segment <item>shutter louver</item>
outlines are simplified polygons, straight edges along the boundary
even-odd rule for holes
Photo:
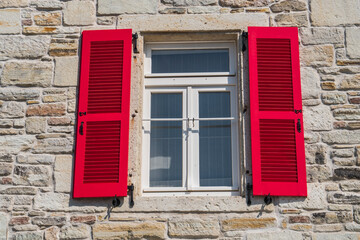
[[[73,198],[88,197],[102,197],[127,196],[127,182],[129,127],[131,49],[132,33],[130,29],[124,30],[84,31],[82,37],[82,47],[78,110],[74,181]]]
[[[302,129],[302,112],[296,111],[302,109],[300,79],[300,72],[297,28],[279,27],[249,27],[249,63],[251,131],[252,159],[253,195],[292,196],[307,196],[303,127]],[[297,130],[300,123],[301,131]]]

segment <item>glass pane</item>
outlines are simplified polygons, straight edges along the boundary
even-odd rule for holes
[[[214,120],[208,121],[200,120],[200,127],[199,138],[200,144],[199,148],[200,158],[200,186],[232,186],[232,170],[231,147],[231,120]],[[230,117],[230,92],[208,92],[206,93],[199,93],[199,114],[200,118]]]
[[[152,50],[152,73],[186,73],[209,72],[229,72],[229,49],[224,49],[185,49],[181,50]]]
[[[151,121],[150,146],[150,187],[178,187],[182,186],[182,121]],[[168,94],[169,93],[164,94],[151,94],[151,118],[182,118],[182,93]]]

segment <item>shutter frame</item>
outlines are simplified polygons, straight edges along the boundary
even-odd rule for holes
[[[298,29],[295,27],[248,27],[249,64],[250,108],[251,139],[253,190],[253,195],[292,196],[307,196],[306,172],[303,120],[302,112],[296,114],[294,110],[302,109],[299,54]],[[260,100],[264,103],[269,104],[267,98],[258,100],[264,96],[274,96],[265,91],[259,94],[259,77],[264,81],[267,77],[276,81],[280,77],[274,73],[278,73],[276,67],[274,71],[268,71],[265,78],[263,73],[259,75],[259,69],[264,68],[258,57],[258,52],[260,50],[259,56],[262,61],[267,60],[267,53],[268,49],[264,49],[259,45],[258,51],[257,42],[258,39],[267,39],[269,43],[273,40],[286,39],[290,41],[291,72],[292,86],[292,98],[294,107],[293,111],[271,111],[271,109],[266,109],[269,111],[260,111]],[[293,182],[290,178],[281,182],[278,180],[273,182],[266,178],[265,167],[269,160],[276,167],[275,159],[268,160],[269,157],[264,157],[265,153],[271,152],[271,150],[267,152],[269,137],[274,131],[268,130],[268,128],[260,127],[260,123],[273,118],[274,127],[279,129],[279,131],[287,131],[291,132],[293,130],[282,130],[286,127],[278,128],[281,124],[276,125],[276,121],[292,121],[295,132],[293,146],[296,150],[295,156],[296,160],[297,182]],[[301,132],[297,132],[297,121],[301,122]],[[269,89],[275,85],[268,86],[265,81],[266,88]],[[282,144],[291,144],[283,139]],[[286,173],[277,175],[286,178]],[[281,162],[279,166],[283,167],[286,165]],[[278,99],[273,102],[281,101],[281,97]],[[279,156],[286,153],[279,152]],[[291,162],[286,162],[289,166]],[[284,46],[284,44],[279,45]]]
[[[80,75],[77,116],[75,157],[73,189],[73,198],[127,196],[128,157],[129,135],[130,103],[130,85],[131,63],[132,39],[132,29],[123,29],[121,30],[99,30],[83,31],[82,36]],[[98,154],[95,157],[96,164],[87,156],[94,153],[89,150],[91,148],[98,152],[102,151],[116,154],[115,159],[111,159],[111,164],[101,168],[106,172],[101,172],[99,166],[105,166]],[[115,110],[113,106],[107,111],[101,112],[101,101],[106,101],[120,107]],[[113,179],[107,181],[97,179],[101,174],[106,178],[108,171],[115,171]],[[93,104],[92,109],[97,109],[100,111],[88,111],[88,95],[91,94]],[[101,146],[101,142],[93,141],[100,137],[99,139],[108,138],[111,144]],[[107,81],[113,81],[109,84],[115,84],[114,88],[107,86]],[[96,43],[100,43],[104,48],[100,46],[100,50],[93,50],[97,48]],[[105,88],[104,98],[99,95],[98,91],[104,91]],[[83,135],[79,134],[80,126],[83,125]],[[91,181],[86,182],[85,170]],[[91,145],[90,144],[94,130],[96,132]],[[105,133],[106,129],[111,134],[109,138]],[[88,130],[92,130],[90,125],[93,125],[92,132],[88,136]],[[99,125],[102,131],[96,130],[96,125]],[[105,151],[111,145],[112,147],[111,151]],[[107,92],[107,88],[111,90],[112,95]],[[80,112],[87,112],[85,116],[83,113],[80,117]],[[115,42],[114,46],[108,42]],[[112,127],[110,123],[116,123]],[[107,58],[107,54],[112,55]],[[102,104],[106,107],[106,102]],[[90,164],[95,164],[95,168]],[[120,97],[116,96],[120,93]],[[102,122],[105,127],[103,129]],[[90,58],[93,59],[91,63]]]

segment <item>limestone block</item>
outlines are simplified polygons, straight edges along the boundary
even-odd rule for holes
[[[360,204],[360,194],[354,193],[335,192],[331,192],[333,193],[328,193],[328,197],[327,198],[329,203],[340,204]]]
[[[9,224],[10,226],[17,225],[24,225],[29,223],[30,218],[28,217],[12,217],[10,220]]]
[[[35,153],[57,153],[59,154],[64,153],[64,154],[68,153],[72,153],[73,148],[72,145],[73,139],[71,138],[67,138],[64,137],[60,138],[49,138],[38,140],[36,145],[34,146],[32,151]]]
[[[298,232],[290,231],[286,231],[288,230],[284,231],[269,231],[258,233],[248,233],[247,236],[247,240],[303,240],[302,234]]]
[[[287,0],[276,3],[270,6],[271,11],[275,13],[281,12],[300,11],[306,11],[307,9],[306,3],[302,1],[294,0]]]
[[[67,97],[65,96],[67,95],[61,95],[56,94],[52,95],[46,95],[42,97],[42,102],[45,103],[49,103],[62,102],[66,102]]]
[[[81,216],[71,216],[70,221],[76,223],[83,223],[92,224],[96,222],[96,216],[82,215],[84,216],[79,215]]]
[[[49,104],[33,105],[29,106],[26,112],[26,115],[29,116],[60,116],[65,115],[65,105],[62,103],[57,103],[55,104]]]
[[[51,155],[36,155],[38,154],[31,155],[27,155],[21,154],[17,156],[17,162],[19,163],[32,164],[36,164],[51,165],[54,161],[54,159],[55,157]]]
[[[220,11],[220,7],[216,6],[195,6],[193,7],[188,7],[187,12],[190,14],[200,14],[215,13]]]
[[[77,225],[69,226],[65,226],[61,228],[60,237],[60,239],[68,240],[79,239],[84,239],[84,238],[88,239],[92,238],[90,236],[90,226],[83,224],[79,224]]]
[[[23,196],[19,195],[21,196],[15,196],[14,203],[14,205],[31,205],[32,203],[32,197],[30,196]]]
[[[30,36],[26,37],[22,36],[0,36],[0,59],[15,58],[38,58],[43,56],[47,54],[48,45],[49,45],[50,38],[46,36]]]
[[[125,14],[123,13],[132,14],[137,14],[141,13],[154,14],[157,12],[158,6],[158,0],[139,0],[135,1],[119,0],[99,0],[98,3],[98,13],[101,14]]]
[[[356,168],[338,168],[334,170],[334,176],[338,178],[339,179],[355,179],[360,180],[360,169]]]
[[[41,232],[27,232],[23,233],[16,233],[14,239],[17,240],[41,240],[43,239],[42,234]]]
[[[110,16],[104,16],[102,17],[98,17],[97,20],[97,24],[100,25],[113,25],[116,21],[116,17]]]
[[[7,235],[8,229],[7,231],[8,225],[8,215],[6,213],[2,212],[0,212],[0,240],[5,240],[7,239]]]
[[[36,99],[38,98],[40,94],[39,90],[34,89],[30,89],[12,88],[1,88],[0,91],[0,100],[11,101],[24,101],[32,99]]]
[[[0,139],[0,151],[5,151],[11,153],[17,153],[21,151],[25,151],[31,148],[33,143],[34,143],[34,137],[32,136],[26,136],[22,135],[24,136],[2,136]]]
[[[68,113],[74,113],[76,108],[76,102],[75,100],[71,100],[69,101],[68,102],[68,107],[67,109]]]
[[[342,79],[338,87],[339,89],[344,90],[360,90],[360,75],[358,74],[355,75],[347,77],[344,77],[343,81]]]
[[[321,84],[321,88],[324,90],[335,90],[336,88],[336,84],[333,82],[322,82]]]
[[[277,1],[273,0],[259,0],[255,1],[249,0],[220,0],[219,2],[220,6],[227,7],[239,8],[246,7],[260,7],[267,6]]]
[[[328,105],[335,104],[345,104],[347,101],[347,94],[342,92],[327,92],[322,94],[322,99],[323,103]]]
[[[322,182],[327,181],[331,179],[331,170],[326,166],[310,165],[312,166],[307,166],[307,182],[309,183],[318,182]]]
[[[59,10],[63,8],[63,3],[58,0],[32,0],[31,3],[31,5],[33,5],[39,10]]]
[[[358,240],[358,234],[348,233],[314,233],[312,237],[313,240]]]
[[[0,120],[0,127],[3,128],[9,128],[13,126],[13,120]]]
[[[69,202],[70,198],[69,194],[55,193],[49,192],[47,193],[42,193],[35,196],[34,201],[34,209],[49,211],[56,211],[63,210],[69,206]]]
[[[360,2],[356,0],[344,0],[340,1],[336,0],[310,0],[311,15],[312,25],[315,26],[339,26],[347,24],[360,24]]]
[[[162,0],[162,3],[167,5],[180,6],[202,6],[215,5],[217,4],[217,0]]]
[[[29,134],[35,134],[44,133],[46,129],[46,118],[27,118],[25,123],[26,131]]]
[[[59,217],[36,217],[32,218],[32,224],[40,226],[60,226],[65,225],[66,221],[66,217],[62,217],[58,216]]]
[[[0,26],[1,26],[0,30],[0,34],[19,34],[21,31],[20,13],[20,9],[0,9]]]
[[[59,239],[59,235],[60,231],[59,227],[55,226],[52,227],[48,228],[47,228],[44,233],[44,238],[47,240],[57,240]]]
[[[276,22],[278,26],[289,26],[304,27],[308,26],[308,18],[306,13],[287,13],[285,14],[279,14],[275,16],[275,22]]]
[[[52,62],[28,61],[24,61],[20,62],[6,62],[2,72],[1,83],[2,86],[9,86],[13,85],[26,87],[31,86],[46,87],[50,86],[52,78],[53,66]]]
[[[319,98],[320,92],[320,77],[316,70],[315,69],[306,67],[307,68],[301,68],[301,78],[302,98],[303,100],[310,99],[315,99]]]
[[[314,144],[312,145],[306,145],[305,152],[306,158],[306,162],[309,164],[325,164],[327,161],[327,150],[326,145],[320,144]]]
[[[59,155],[57,156],[56,156],[54,173],[55,183],[55,191],[58,192],[65,192],[69,193],[71,189],[72,169],[73,164],[72,157],[71,155]]]
[[[313,66],[317,67],[322,66],[332,66],[334,58],[334,49],[332,45],[320,45],[318,46],[308,46],[300,48],[300,54],[301,64],[305,66]]]
[[[66,126],[71,125],[72,121],[73,120],[69,117],[62,117],[58,118],[49,118],[48,120],[48,124],[54,126]]]
[[[351,58],[360,58],[360,45],[358,40],[360,37],[360,28],[350,27],[352,28],[346,28],[346,49],[347,55]]]
[[[37,193],[37,189],[32,187],[10,187],[0,192],[3,194],[14,195],[35,195]],[[9,200],[6,201],[9,202]]]
[[[54,86],[77,86],[78,78],[78,67],[79,69],[78,62],[78,57],[62,57],[60,58],[56,58],[55,63],[55,73]]]
[[[74,39],[52,39],[50,44],[49,53],[50,56],[58,57],[61,56],[73,56],[77,55],[78,41]]]
[[[24,103],[14,102],[5,102],[1,107],[0,117],[3,118],[19,118],[24,117],[25,109],[24,110],[25,106]]]
[[[345,39],[344,35],[344,29],[342,28],[300,28],[300,31],[301,41],[304,45],[325,44],[343,44]]]
[[[11,174],[12,172],[12,164],[4,163],[0,163],[0,176],[7,176]]]
[[[15,8],[20,7],[24,7],[28,6],[28,0],[2,0],[0,3],[0,8],[11,8],[11,7]]]
[[[348,231],[356,232],[360,232],[360,224],[352,223],[349,223],[345,224],[345,229]]]
[[[67,25],[78,25],[82,26],[91,25],[95,23],[96,17],[95,19],[95,14],[96,12],[94,3],[91,1],[84,1],[74,0],[66,3],[66,6],[64,12],[63,11],[64,17],[64,24]],[[108,6],[108,7],[113,9],[116,6],[112,6],[110,2]],[[100,3],[98,3],[99,7],[100,9]],[[120,1],[115,1],[118,2]]]
[[[360,182],[358,181],[353,180],[353,181],[340,182],[340,186],[342,191],[353,191],[357,192],[360,191]],[[360,173],[358,170],[358,174],[360,179]],[[353,174],[354,178],[356,175],[357,174]],[[336,170],[338,170],[337,168]],[[343,171],[342,173],[344,173]]]
[[[334,115],[334,117],[338,120],[360,120],[360,109],[337,109],[333,111]]]
[[[93,226],[93,236],[94,240],[107,239],[126,239],[130,238],[139,239],[164,239],[166,232],[165,224],[160,222],[119,222],[117,223],[98,223]]]
[[[276,227],[276,219],[274,218],[231,218],[233,219],[228,219],[221,221],[222,231],[228,231],[237,230],[242,229],[240,230],[251,229],[256,229],[263,228]]]
[[[59,33],[59,29],[55,26],[28,26],[23,28],[23,34],[30,35],[40,35],[40,34],[44,35],[48,35],[52,34]]]
[[[186,219],[188,220],[180,219],[174,219],[169,222],[169,236],[173,238],[186,238],[190,239],[202,237],[200,238],[214,238],[218,237],[220,233],[220,227],[218,221],[213,221],[209,220],[205,221],[198,219]]]
[[[320,106],[308,107],[304,108],[304,115],[303,113],[304,121],[304,129],[311,130],[317,130],[315,131],[322,130],[331,130],[333,126],[333,119],[332,114],[328,106],[318,105]]]
[[[40,166],[15,166],[14,171],[13,183],[16,185],[20,185],[41,186],[49,186],[51,182],[51,174],[50,170],[46,167]]]
[[[34,16],[34,20],[35,24],[42,26],[56,26],[61,25],[61,14],[62,13],[58,12],[45,13],[47,12],[40,14]]]
[[[360,134],[360,130],[349,131],[343,130],[335,130],[337,131],[325,132],[327,133],[322,133],[322,138],[323,142],[330,144],[345,144],[360,143],[359,134]]]

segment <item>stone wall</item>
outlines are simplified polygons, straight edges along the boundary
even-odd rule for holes
[[[356,0],[133,0],[0,0],[0,7],[0,235],[0,239],[158,239],[169,238],[176,239],[211,238],[215,239],[320,240],[360,240],[360,40],[360,2]],[[273,205],[263,206],[263,198],[252,198],[253,205],[247,207],[245,197],[141,197],[141,126],[143,83],[143,51],[144,37],[148,31],[159,37],[167,33],[188,32],[187,37],[192,40],[197,32],[239,32],[249,26],[299,26],[304,120],[308,185],[308,198],[275,197]],[[133,58],[132,71],[131,114],[138,110],[138,115],[131,121],[130,142],[129,182],[135,184],[135,206],[130,209],[127,198],[123,199],[122,205],[114,209],[109,220],[105,218],[111,199],[72,199],[70,194],[72,183],[75,115],[78,80],[79,45],[81,31],[85,29],[112,29],[131,28],[140,34],[139,41],[140,53]],[[246,65],[241,71],[246,75]]]

